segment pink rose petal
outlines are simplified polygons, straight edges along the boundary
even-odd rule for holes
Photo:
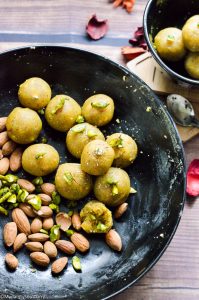
[[[108,20],[99,20],[96,15],[93,15],[88,22],[87,26],[86,27],[86,31],[90,38],[94,40],[97,40],[103,37],[107,33],[108,29]]]

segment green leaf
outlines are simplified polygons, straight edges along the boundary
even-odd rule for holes
[[[107,102],[103,100],[100,101],[92,102],[91,101],[91,105],[92,107],[101,109],[102,107],[102,109],[107,107],[110,103]]]
[[[82,270],[80,258],[76,256],[75,255],[72,259],[72,265],[74,269],[74,270],[79,271],[81,271]]]

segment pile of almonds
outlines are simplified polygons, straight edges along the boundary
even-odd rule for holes
[[[5,131],[6,127],[6,123],[7,117],[1,117],[0,120],[0,173],[1,175],[5,175],[8,171],[9,169],[14,172],[17,172],[21,167],[21,162],[23,151],[21,147],[17,145],[14,141],[10,140],[7,134],[7,131]]]
[[[74,255],[77,249],[80,253],[84,253],[88,251],[90,247],[89,241],[79,232],[81,229],[81,220],[78,211],[60,212],[53,214],[52,208],[48,205],[52,204],[52,196],[55,191],[55,186],[51,183],[43,183],[40,188],[42,193],[36,195],[41,199],[41,205],[38,210],[34,209],[34,205],[32,206],[26,202],[35,197],[35,194],[30,194],[35,191],[35,186],[30,181],[23,179],[18,179],[17,184],[29,193],[25,201],[19,204],[20,205],[12,210],[12,222],[7,223],[4,227],[3,234],[4,243],[6,247],[13,247],[13,252],[16,253],[23,247],[30,251],[30,259],[36,264],[43,267],[47,267],[50,263],[51,260],[53,260],[51,267],[52,273],[55,274],[61,273],[67,265],[68,261],[68,257],[66,256],[56,259],[58,255],[58,250],[67,255]],[[115,230],[111,229],[105,236],[106,243],[115,251],[121,251],[122,247],[121,239],[119,235]],[[8,253],[5,258],[5,262],[10,269],[15,270],[18,266],[18,260],[15,255]],[[114,215],[116,219],[122,216],[122,214],[126,211],[128,204],[124,203],[116,208]],[[72,261],[72,265],[76,271],[81,271],[81,264],[80,260],[77,256],[73,256]],[[62,239],[61,235],[64,235]],[[71,225],[73,229],[71,230]]]
[[[29,251],[31,260],[36,264],[43,267],[47,267],[53,259],[51,269],[53,274],[59,274],[67,266],[68,260],[67,256],[57,258],[58,254],[58,250],[66,255],[74,255],[77,250],[82,253],[88,252],[90,246],[89,241],[79,232],[81,229],[81,220],[78,211],[59,212],[60,197],[55,189],[55,185],[51,183],[43,183],[43,179],[39,177],[31,182],[25,179],[20,179],[16,176],[11,174],[7,174],[9,169],[13,172],[17,172],[21,167],[23,149],[14,142],[9,139],[6,129],[6,123],[7,117],[0,117],[0,212],[8,216],[8,210],[12,209],[12,222],[8,222],[4,227],[3,232],[4,245],[8,248],[12,248],[14,254],[7,253],[5,257],[5,261],[8,267],[13,270],[17,268],[19,263],[17,257],[13,255],[24,247]],[[106,243],[115,251],[121,251],[122,247],[122,242],[118,233],[113,229],[104,235]],[[127,209],[128,205],[126,202],[117,207],[114,213],[114,218],[117,219],[121,217]],[[81,263],[79,257],[72,256],[72,265],[76,271],[81,271]],[[66,235],[61,239],[61,233]]]

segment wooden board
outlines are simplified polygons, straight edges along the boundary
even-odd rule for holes
[[[127,63],[127,67],[134,73],[138,76],[151,87],[154,92],[160,95],[166,95],[174,93],[179,94],[191,101],[196,113],[196,115],[199,119],[199,88],[194,87],[189,89],[186,85],[181,85],[172,79],[156,62],[149,52],[140,55],[140,56]],[[199,134],[199,128],[189,127],[184,127],[177,125],[178,130],[180,135],[183,142],[187,141]]]

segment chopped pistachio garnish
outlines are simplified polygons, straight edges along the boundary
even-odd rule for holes
[[[20,196],[18,192],[17,199],[18,200],[22,202],[25,202],[26,199],[29,194],[25,189],[20,190],[23,192],[20,192]]]
[[[86,127],[86,125],[84,124],[79,124],[77,125],[71,129],[72,131],[76,133],[80,133],[84,132],[84,131]]]
[[[117,186],[115,183],[112,187],[112,194],[113,196],[118,195],[119,191]]]
[[[0,207],[0,213],[1,213],[7,216],[8,214],[8,210],[7,210],[1,206]]]
[[[9,193],[9,188],[7,187],[5,187],[1,189],[0,192],[0,197],[7,193],[8,191]]]
[[[14,203],[12,204],[16,203],[17,199],[17,196],[14,194],[13,194],[8,198],[7,202],[10,203]]]
[[[65,231],[68,237],[72,236],[74,233],[74,231],[69,229]]]
[[[37,195],[33,196],[29,201],[28,199],[28,202],[34,209],[38,211],[41,207],[42,203],[41,198]]]
[[[74,179],[71,173],[69,172],[65,172],[63,176],[63,177],[67,184],[71,185],[73,180],[74,180]]]
[[[76,120],[76,124],[77,122],[79,124],[84,122],[85,121],[83,116],[81,115],[79,115]]]
[[[94,221],[95,219],[96,221],[96,217],[92,214],[90,214],[90,219]]]
[[[49,206],[51,209],[57,213],[59,212],[59,206],[53,203],[52,202]]]
[[[133,193],[131,194],[137,193],[137,192],[132,186],[130,189],[130,193]]]
[[[119,138],[115,138],[110,141],[109,144],[111,147],[115,147],[122,148],[123,146],[123,140],[121,136],[117,137]]]
[[[55,191],[53,191],[52,194],[52,202],[57,205],[59,205],[61,201],[61,198],[59,194]]]
[[[91,138],[97,136],[97,133],[92,130],[88,130],[87,135],[90,139]]]
[[[41,143],[42,143],[46,144],[48,141],[48,139],[47,138],[43,136],[42,138],[41,136]]]
[[[81,271],[82,270],[80,258],[76,256],[75,255],[72,259],[72,265],[74,269],[74,270],[79,271]]]
[[[50,233],[50,241],[53,242],[54,242],[60,238],[60,226],[62,225],[55,225],[51,228]]]
[[[95,150],[95,154],[98,156],[100,156],[104,154],[104,150],[99,148],[96,148]]]
[[[167,37],[167,41],[169,41],[173,42],[175,40],[175,36],[173,35],[168,35]]]
[[[8,174],[5,176],[5,180],[9,183],[16,183],[18,179],[18,177],[12,174]]]
[[[10,191],[8,192],[1,197],[0,199],[0,203],[2,203],[6,201],[12,194]]]
[[[31,182],[35,185],[42,185],[43,183],[43,178],[41,177],[37,177]]]
[[[48,231],[43,229],[39,229],[41,230],[38,232],[43,233],[48,235]]]
[[[100,222],[97,224],[97,229],[101,231],[102,232],[106,232],[107,228],[107,226]]]
[[[43,153],[39,153],[35,155],[35,159],[37,160],[44,157],[46,154],[44,151]]]
[[[17,195],[20,189],[20,186],[16,183],[13,183],[10,187],[10,191],[16,193]]]
[[[52,115],[56,114],[59,109],[62,109],[65,103],[65,100],[68,98],[65,97],[63,98],[61,98],[59,102],[51,112],[51,114],[54,114]]]
[[[74,213],[73,210],[71,210],[68,212],[68,216],[71,217],[73,214]]]
[[[100,108],[98,109],[102,108],[106,108],[110,103],[107,102],[103,100],[100,101],[92,102],[91,101],[91,106],[95,108]]]
[[[152,110],[152,109],[149,105],[146,109],[146,112],[151,112]]]
[[[44,115],[45,113],[45,109],[43,108],[41,110],[40,108],[37,112],[39,113],[37,114]]]
[[[107,184],[112,185],[116,185],[117,183],[117,181],[111,178],[108,178],[106,182]]]

